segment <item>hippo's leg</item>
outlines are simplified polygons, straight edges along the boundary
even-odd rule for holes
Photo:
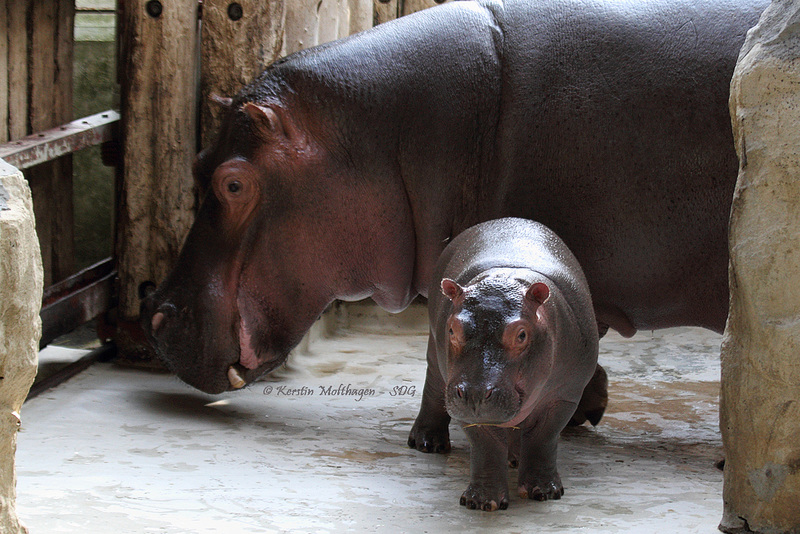
[[[519,470],[519,485],[518,490],[520,497],[537,500],[560,499],[564,491],[557,469],[557,445],[560,432],[566,425],[575,409],[575,403],[557,400],[553,402],[544,402],[525,422],[525,426],[522,430],[521,450]]]
[[[470,481],[469,485],[460,498],[460,504],[470,509],[477,509],[485,511],[494,511],[498,509],[506,509],[508,505],[508,482],[507,478],[508,432],[505,428],[489,426],[469,426],[464,429],[470,443]]]
[[[446,410],[444,397],[445,383],[439,370],[435,346],[431,338],[429,336],[427,352],[427,370],[420,411],[413,426],[408,439],[408,446],[423,452],[445,453],[450,451],[449,428],[450,417]]]
[[[582,424],[588,420],[594,427],[600,422],[608,403],[608,379],[607,374],[603,368],[598,363],[594,374],[590,381],[585,388],[582,397],[574,414],[569,422],[569,426],[577,426]]]
[[[508,429],[508,463],[509,467],[514,468],[518,467],[519,463],[521,436],[521,432],[518,428]]]

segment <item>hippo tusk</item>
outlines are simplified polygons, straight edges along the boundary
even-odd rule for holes
[[[236,389],[240,389],[244,387],[246,383],[237,370],[232,366],[229,367],[227,376],[232,387]]]

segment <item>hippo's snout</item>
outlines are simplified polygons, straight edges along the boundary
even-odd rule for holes
[[[519,412],[521,405],[521,396],[515,389],[495,384],[489,384],[482,382],[473,383],[463,380],[450,383],[447,388],[446,403],[448,413],[455,419],[472,424],[503,424],[513,419]]]

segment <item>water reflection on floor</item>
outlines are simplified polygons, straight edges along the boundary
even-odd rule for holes
[[[523,501],[513,495],[508,511],[489,513],[465,510],[457,502],[468,481],[468,443],[459,428],[450,427],[454,450],[448,455],[427,455],[406,448],[407,435],[418,409],[425,372],[424,312],[415,309],[394,321],[357,306],[350,308],[348,325],[334,337],[317,339],[274,378],[240,392],[218,396],[201,394],[168,375],[123,369],[111,364],[98,364],[58,388],[25,404],[17,458],[19,514],[34,533],[337,532],[396,532],[481,531],[561,533],[588,532],[715,532],[721,515],[722,473],[713,466],[722,457],[717,415],[720,336],[698,329],[677,329],[638,334],[630,340],[611,334],[601,342],[601,361],[610,375],[611,406],[599,426],[565,430],[560,447],[560,470],[567,492],[562,500],[543,503]],[[513,470],[509,482],[515,488],[516,474]]]

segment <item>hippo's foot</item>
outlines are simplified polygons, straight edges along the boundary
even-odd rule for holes
[[[600,422],[608,403],[608,379],[605,371],[598,363],[594,374],[590,381],[586,386],[584,390],[583,395],[575,412],[569,422],[569,426],[579,426],[588,420],[594,427]]]
[[[451,450],[451,446],[449,438],[449,430],[447,424],[442,427],[435,427],[423,425],[417,420],[412,428],[407,442],[409,447],[427,453],[446,453]]]
[[[507,489],[501,489],[471,483],[462,495],[460,499],[460,505],[465,506],[469,509],[476,509],[486,511],[506,510],[509,503],[507,493]]]
[[[557,472],[553,478],[531,481],[524,481],[520,479],[518,493],[521,498],[526,499],[531,499],[539,501],[554,500],[559,500],[564,493],[564,488]]]

